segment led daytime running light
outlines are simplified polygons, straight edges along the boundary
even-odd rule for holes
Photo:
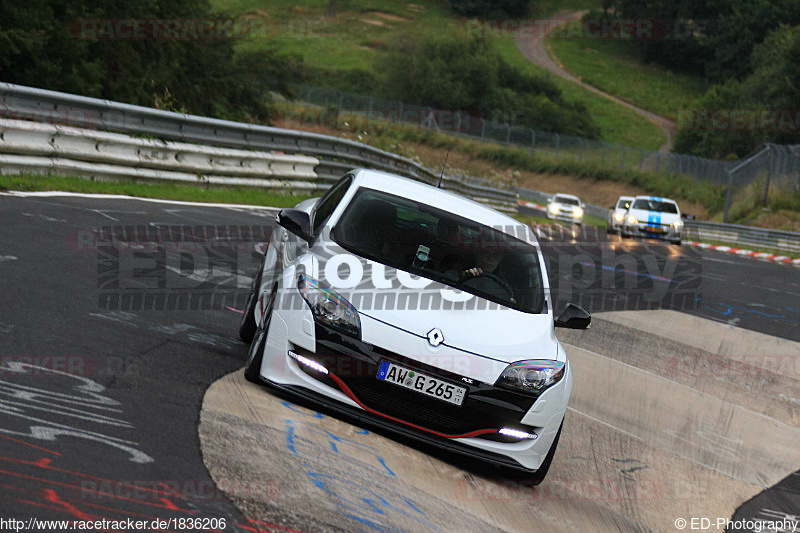
[[[502,428],[497,433],[522,440],[534,440],[538,438],[538,435],[517,430],[510,428]]]
[[[294,359],[298,361],[298,362],[307,366],[314,370],[327,375],[329,373],[327,369],[323,366],[318,363],[303,356],[292,351],[289,351],[288,354]]]

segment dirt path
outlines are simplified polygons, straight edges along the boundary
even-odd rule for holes
[[[556,75],[628,108],[658,126],[666,136],[666,142],[659,148],[659,152],[669,152],[673,145],[673,136],[675,129],[675,122],[638,107],[585,83],[566,71],[549,48],[543,35],[539,32],[532,32],[518,31],[515,38],[517,46],[524,56],[537,65]],[[541,26],[550,29],[581,18],[587,11],[579,11],[577,12],[563,12],[541,21]]]

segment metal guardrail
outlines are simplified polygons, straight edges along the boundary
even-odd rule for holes
[[[779,250],[785,253],[800,254],[800,233],[751,227],[747,226],[692,220],[688,220],[685,226],[685,240],[710,241],[716,241],[739,246]]]
[[[683,239],[704,242],[719,242],[735,246],[749,247],[759,249],[771,249],[800,256],[800,233],[760,228],[748,226],[693,220],[685,220],[684,234]],[[541,192],[518,188],[519,198],[544,206],[553,195]],[[609,210],[605,207],[589,204],[584,207],[585,213],[593,215],[605,220],[608,215]]]
[[[316,157],[321,161],[315,169],[319,182],[328,184],[355,166],[365,166],[395,173],[433,184],[439,180],[437,175],[413,161],[357,142],[330,136],[195,116],[4,83],[0,83],[0,117],[24,119],[194,143],[204,143],[216,146],[263,151],[276,151]],[[800,252],[800,234],[735,225],[687,220],[686,235],[702,240],[712,240],[742,245],[773,248],[791,253]],[[488,182],[475,178],[445,176],[443,187],[509,212],[516,209],[516,192],[494,189]],[[545,203],[549,195],[525,189],[517,189],[521,197]],[[605,207],[587,205],[587,212],[605,219]]]
[[[195,144],[147,139],[133,136],[74,127],[0,118],[0,173],[17,173],[26,172],[83,176],[95,179],[124,180],[180,181],[184,183],[245,186],[315,193],[321,188],[313,168],[320,162],[312,157],[213,147]]]
[[[324,135],[196,116],[5,83],[0,83],[0,117],[39,121],[190,143],[199,143],[222,147],[263,151],[279,151],[291,154],[311,156],[321,160],[315,170],[320,181],[329,185],[353,167],[367,167],[390,172],[435,185],[438,176],[412,160],[350,140]],[[508,212],[516,211],[516,195],[512,192],[473,184],[451,177],[442,186],[481,201],[488,201],[492,207]]]

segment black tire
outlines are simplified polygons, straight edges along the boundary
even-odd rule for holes
[[[255,320],[255,310],[258,300],[258,292],[260,289],[263,269],[262,265],[254,281],[252,289],[247,301],[246,307],[239,326],[239,336],[241,340],[248,343],[252,342],[257,328]]]
[[[542,464],[538,470],[534,472],[531,479],[532,485],[537,486],[543,482],[548,472],[552,462],[560,437],[563,426],[563,419],[561,424],[551,447]]]
[[[262,363],[267,336],[273,310],[277,286],[272,291],[268,302],[265,309],[265,313],[260,325],[258,325],[254,333],[248,354],[248,359],[245,366],[244,375],[247,380],[253,383],[262,384],[260,376],[260,368]]]

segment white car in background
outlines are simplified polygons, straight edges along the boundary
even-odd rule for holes
[[[630,196],[620,196],[614,206],[612,206],[609,212],[607,222],[607,233],[619,233],[622,229],[627,212],[635,198]]]
[[[679,207],[675,201],[670,199],[650,196],[636,196],[625,216],[622,232],[623,237],[642,237],[666,240],[678,245],[681,245],[683,224]]]
[[[548,200],[547,211],[547,218],[553,219],[579,225],[582,224],[584,212],[584,205],[578,197],[573,195],[559,193]]]
[[[529,472],[533,484],[541,483],[549,468],[557,445],[572,385],[572,369],[553,327],[588,328],[591,315],[571,303],[556,320],[544,259],[537,238],[529,227],[505,215],[457,195],[417,182],[378,171],[354,170],[332,186],[321,199],[302,202],[294,209],[281,210],[240,326],[240,336],[251,343],[244,376],[252,382],[266,384],[384,428],[474,458]]]

